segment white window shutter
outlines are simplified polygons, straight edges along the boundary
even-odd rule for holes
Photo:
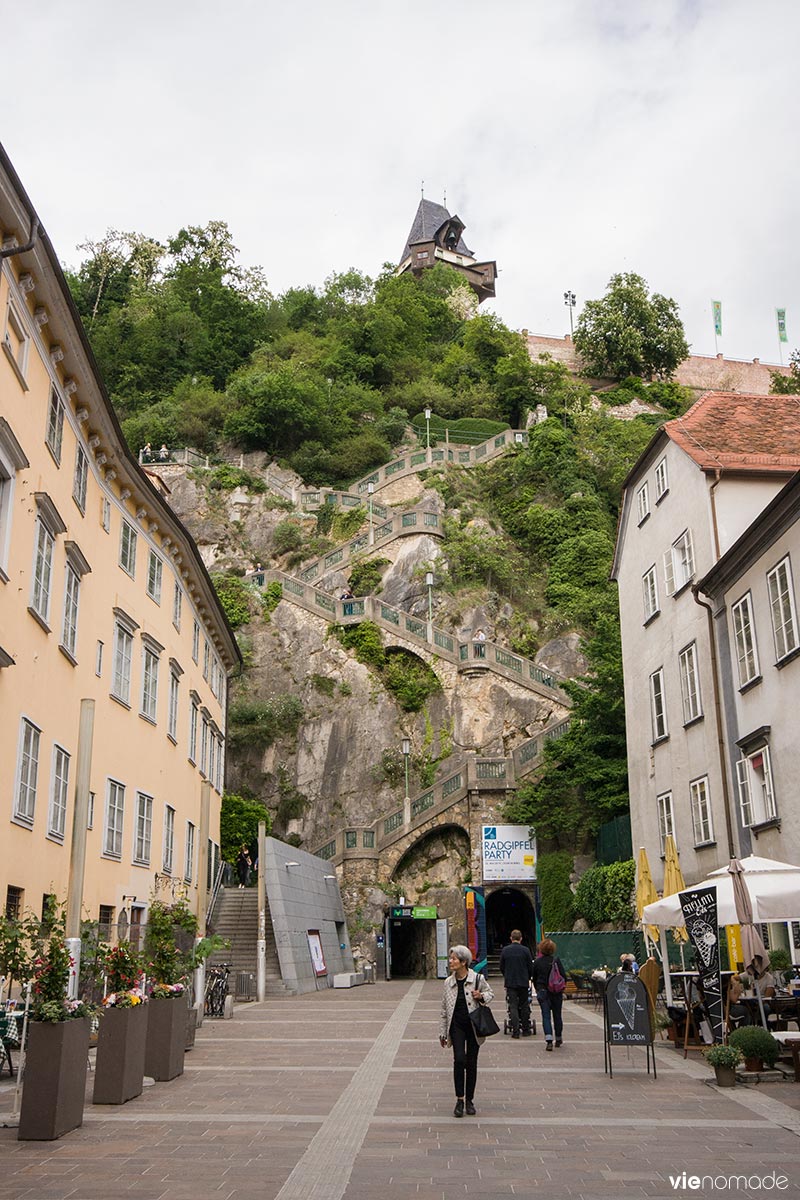
[[[742,822],[745,827],[749,827],[752,823],[752,805],[749,774],[749,764],[747,759],[741,758],[736,764],[739,789],[739,793]]]
[[[673,553],[671,548],[665,552],[663,559],[664,573],[666,592],[669,596],[675,592]]]

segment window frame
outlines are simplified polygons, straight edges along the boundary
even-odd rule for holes
[[[665,552],[663,560],[666,591],[668,595],[677,596],[686,588],[694,577],[695,571],[695,560],[691,530],[687,527],[672,544],[670,548]]]
[[[168,712],[167,735],[173,743],[177,744],[177,731],[179,702],[180,675],[173,665],[171,666],[170,673],[170,680],[168,702]]]
[[[187,820],[186,825],[186,831],[184,861],[184,881],[190,884],[193,880],[194,874],[194,859],[196,835],[196,825],[191,821]]]
[[[644,624],[648,624],[656,616],[660,613],[658,594],[658,577],[655,563],[642,576],[644,614]]]
[[[136,808],[134,822],[133,854],[132,861],[134,865],[149,867],[151,863],[152,849],[153,796],[137,790],[136,797]]]
[[[148,572],[146,590],[148,595],[156,604],[160,605],[161,601],[163,577],[163,561],[157,553],[150,547],[148,559]]]
[[[112,683],[111,692],[112,697],[130,708],[134,636],[134,632],[127,623],[118,619],[115,623],[113,653]],[[127,647],[127,654],[121,656],[120,652],[123,642]],[[126,672],[120,670],[120,665],[128,667]],[[124,683],[124,688],[117,686],[121,679]]]
[[[673,793],[671,789],[657,795],[656,799],[660,842],[661,846],[661,857],[665,857],[665,849],[666,837],[671,834],[676,843]]]
[[[124,843],[124,831],[125,785],[119,781],[109,777],[107,781],[103,834],[103,846],[102,857],[121,862]],[[112,823],[112,814],[114,818]]]
[[[731,627],[736,655],[739,690],[743,689],[761,678],[756,631],[754,617],[752,594],[749,590],[731,606]],[[752,662],[752,672],[745,678],[743,674],[743,663],[749,658]]]
[[[22,317],[20,307],[10,294],[6,307],[6,316],[2,343],[4,351],[24,389],[28,391],[28,386],[26,381],[31,338],[26,323]],[[9,334],[10,325],[19,347],[16,354]]]
[[[31,588],[30,609],[49,630],[49,622],[53,575],[53,564],[56,538],[40,512],[36,517],[33,566]]]
[[[694,640],[679,653],[678,659],[684,727],[692,724],[704,716],[699,671],[699,661],[697,653],[697,644]],[[693,681],[694,687],[692,691],[690,687]]]
[[[176,809],[167,803],[164,813],[162,869],[165,874],[172,875],[174,866],[174,850]]]
[[[189,730],[188,759],[193,765],[197,766],[197,746],[198,720],[200,708],[199,703],[199,698],[193,691],[190,695],[190,711]]]
[[[774,645],[777,663],[782,662],[795,652],[800,644],[798,637],[798,626],[790,555],[786,554],[767,574],[767,588]],[[784,574],[784,590],[776,594],[773,585],[782,570]],[[780,626],[776,623],[776,602],[781,605],[782,619]],[[792,643],[790,646],[786,637],[787,628],[791,633]],[[784,642],[781,650],[780,641]]]
[[[47,833],[48,839],[63,843],[65,837],[68,802],[70,755],[60,744],[54,743],[52,756],[50,793],[48,810]]]
[[[656,464],[654,472],[655,482],[656,504],[666,495],[669,489],[668,466],[666,456],[663,456]]]
[[[74,467],[72,496],[81,513],[85,515],[88,490],[89,460],[80,440],[76,444],[75,463]]]
[[[649,488],[647,480],[645,480],[636,491],[637,519],[638,526],[641,526],[647,519],[650,515]]]
[[[119,561],[120,568],[132,578],[135,578],[138,533],[129,521],[123,518],[120,534]]]
[[[181,625],[183,598],[183,590],[177,579],[174,580],[173,601],[172,623],[177,632],[180,632]]]
[[[199,622],[194,618],[193,629],[192,652],[192,658],[195,663],[199,665],[200,628]]]
[[[46,444],[56,464],[60,467],[63,448],[63,435],[65,419],[65,404],[55,384],[51,383],[50,394],[49,398],[45,439]]]
[[[140,716],[155,725],[157,718],[159,659],[159,653],[149,641],[143,641],[141,665]]]
[[[80,596],[81,576],[72,563],[67,562],[65,566],[64,594],[61,639],[60,647],[74,663],[76,659],[79,610],[80,606]]]
[[[665,741],[669,736],[669,728],[667,718],[667,708],[664,670],[662,666],[649,676],[649,687],[652,745]],[[663,728],[659,733],[659,721]]]
[[[695,848],[702,848],[715,844],[712,810],[708,775],[704,775],[690,782],[690,804]]]
[[[736,764],[741,819],[744,827],[755,828],[779,820],[779,815],[769,744],[763,741],[761,744],[744,751]],[[760,779],[753,761],[760,756],[763,768],[758,798],[760,803],[756,804],[754,783]]]
[[[20,727],[17,768],[15,778],[12,821],[32,829],[34,822],[38,787],[39,769],[39,761],[42,729],[26,717],[22,715]]]

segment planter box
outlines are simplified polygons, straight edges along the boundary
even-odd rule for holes
[[[187,1035],[189,1010],[185,996],[172,999],[151,999],[148,1004],[147,1040],[145,1058],[145,1074],[157,1081],[171,1080],[183,1073]]]
[[[93,1104],[122,1104],[142,1093],[148,1021],[148,1005],[139,1005],[132,1008],[107,1008],[100,1017],[93,1100]]]
[[[196,1034],[198,1026],[198,1009],[195,1007],[190,1007],[188,1015],[188,1019],[186,1043],[186,1051],[193,1049],[195,1044]]]
[[[736,1082],[736,1069],[733,1067],[727,1067],[717,1066],[714,1068],[715,1072],[717,1085],[720,1087],[734,1087]]]
[[[18,1136],[19,1140],[53,1140],[82,1125],[85,1096],[90,1029],[90,1018],[80,1018],[57,1023],[31,1022],[25,1063],[23,1092]]]

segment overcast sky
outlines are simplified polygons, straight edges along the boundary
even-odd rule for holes
[[[479,258],[496,259],[500,271],[494,310],[512,327],[561,336],[570,327],[562,293],[571,288],[581,302],[601,295],[612,272],[633,270],[678,302],[694,353],[715,353],[710,300],[723,302],[723,335],[718,348],[728,356],[778,362],[775,306],[788,308],[789,351],[800,344],[800,279],[798,114],[800,7],[796,0],[424,0],[141,0],[39,0],[3,23],[3,142],[63,262],[78,263],[77,244],[113,228],[140,231],[163,240],[184,225],[227,220],[245,265],[262,265],[274,293],[356,266],[371,275],[400,256],[424,183],[426,196],[446,203],[467,225],[465,240]]]

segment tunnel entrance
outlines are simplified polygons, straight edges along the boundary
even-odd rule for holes
[[[487,954],[490,956],[499,955],[501,948],[509,943],[511,930],[520,929],[523,942],[535,956],[536,946],[536,924],[534,908],[531,898],[521,889],[507,886],[498,889],[486,895]]]

